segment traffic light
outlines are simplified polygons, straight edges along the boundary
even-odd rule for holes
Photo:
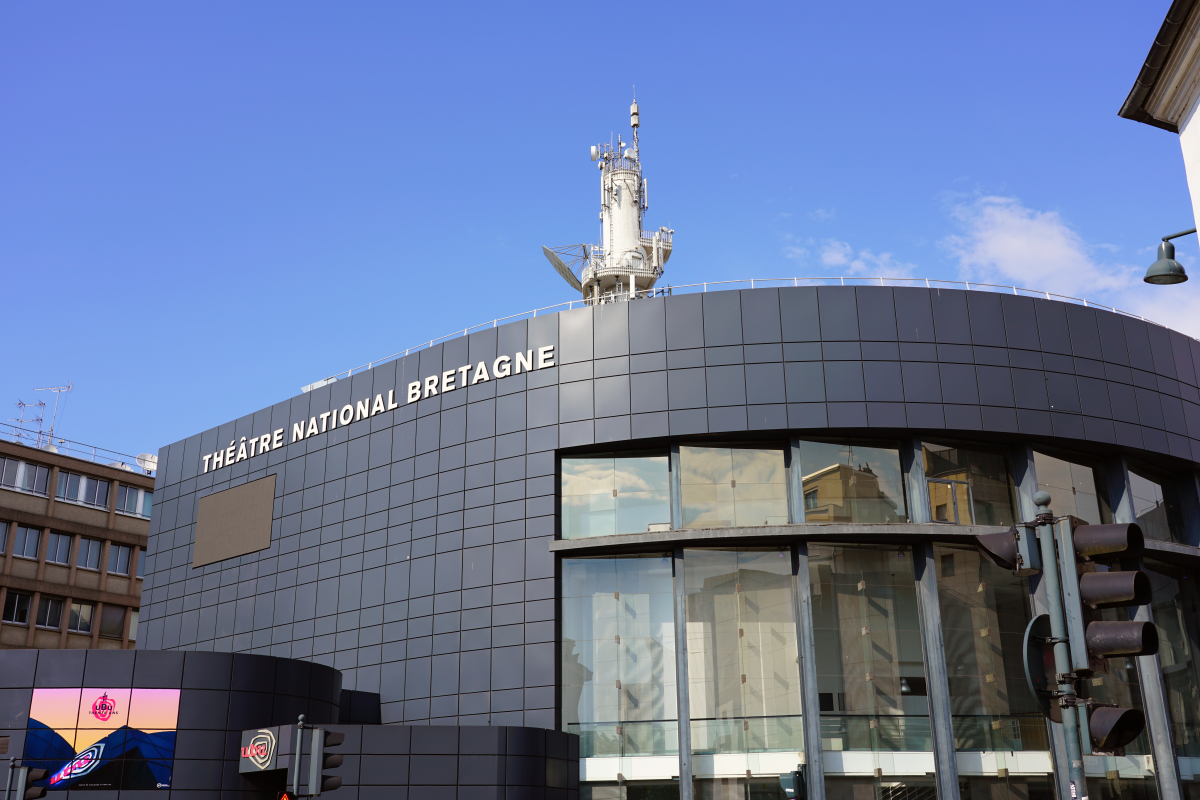
[[[1058,526],[1062,587],[1072,667],[1075,679],[1084,682],[1096,674],[1109,672],[1108,659],[1152,655],[1158,652],[1159,642],[1156,627],[1149,621],[1103,619],[1103,610],[1148,605],[1151,600],[1151,584],[1145,572],[1123,567],[1135,566],[1144,549],[1144,537],[1138,525],[1129,523],[1093,525],[1070,516],[1066,525]],[[1118,754],[1145,729],[1145,716],[1140,709],[1116,707],[1085,698],[1081,703],[1087,705],[1086,725],[1080,724],[1084,747],[1097,754]],[[1068,563],[1067,553],[1074,553],[1074,563]]]
[[[796,770],[788,773],[780,774],[779,781],[787,800],[805,800],[807,796],[807,790],[805,768],[803,765],[798,765]]]
[[[11,796],[15,800],[37,800],[46,796],[48,790],[43,786],[35,786],[34,783],[46,780],[49,775],[48,769],[24,767],[19,767],[14,770],[15,774],[14,790]]]
[[[1006,532],[980,535],[975,537],[977,546],[981,553],[998,566],[1013,571],[1014,575],[1024,577],[1036,574],[1041,571],[1041,558],[1031,529],[1020,530],[1015,525]]]
[[[341,745],[345,738],[345,733],[313,728],[312,733],[308,788],[308,795],[315,796],[327,791],[338,789],[342,783],[342,778],[338,776],[330,776],[322,774],[323,770],[336,768],[342,765],[344,757],[340,754],[326,754],[326,748]]]

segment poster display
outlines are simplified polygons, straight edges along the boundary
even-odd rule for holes
[[[44,784],[49,791],[62,790],[170,789],[174,756],[180,689],[140,689],[99,687],[78,689],[39,688],[34,690],[30,711],[24,763],[48,769],[50,775]]]

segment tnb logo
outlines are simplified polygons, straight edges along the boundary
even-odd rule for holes
[[[115,701],[107,696],[106,691],[101,697],[96,699],[91,708],[91,714],[100,721],[107,722],[111,717],[117,713]]]

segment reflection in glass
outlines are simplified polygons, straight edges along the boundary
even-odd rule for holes
[[[783,450],[778,448],[726,447],[698,447],[684,446],[680,449],[683,528],[741,527],[782,524],[788,523],[786,474]]]
[[[1091,524],[1103,524],[1111,522],[1111,513],[1106,492],[1103,487],[1102,473],[1092,467],[1059,459],[1034,451],[1034,461],[1039,490],[1047,491],[1052,496],[1052,508],[1056,515],[1073,515]]]
[[[678,752],[676,679],[671,557],[657,556],[562,560],[562,711],[565,730],[581,735],[581,757],[668,755]]]
[[[687,550],[684,557],[687,598],[688,671],[693,753],[703,754],[731,754],[802,750],[801,698],[790,551],[747,551]]]
[[[934,545],[942,630],[956,751],[988,751],[1049,750],[1045,720],[1027,689],[1021,660],[1024,631],[1031,617],[1029,596],[1024,579],[994,565],[971,546]]]
[[[1169,497],[1165,497],[1162,485],[1129,469],[1128,474],[1136,520],[1146,539],[1161,541],[1180,541],[1176,535],[1179,526],[1177,509]]]
[[[1014,521],[1014,489],[1004,456],[1000,454],[948,445],[923,442],[923,453],[934,519],[958,524],[995,525],[1011,525]]]
[[[1156,781],[1154,777],[1135,778],[1117,777],[1113,778],[1087,777],[1088,796],[1093,800],[1155,800],[1159,797]]]
[[[907,517],[899,452],[896,448],[877,447],[844,443],[801,441],[799,445],[806,522],[857,522],[872,523],[905,522]]]
[[[808,545],[818,689],[823,750],[932,750],[928,713],[927,692],[911,554],[907,547]]]
[[[1200,665],[1197,658],[1197,650],[1200,646],[1200,590],[1196,587],[1197,575],[1195,569],[1147,560],[1143,570],[1151,580],[1153,618],[1159,634],[1159,654],[1177,756],[1200,758]]]
[[[583,538],[624,533],[646,532],[651,524],[670,526],[669,462],[667,455],[643,456],[609,456],[562,459],[562,535],[564,539]]]

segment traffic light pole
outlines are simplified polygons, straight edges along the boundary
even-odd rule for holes
[[[1071,659],[1067,637],[1061,582],[1058,571],[1054,566],[1057,562],[1052,515],[1049,508],[1050,496],[1043,491],[1033,497],[1037,507],[1038,536],[1042,561],[1046,568],[1041,572],[1046,582],[1046,598],[1053,642],[1053,653],[1058,686],[1055,701],[1061,704],[1062,723],[1067,753],[1071,800],[1086,800],[1087,796],[1078,720],[1078,707],[1069,703],[1076,695],[1074,683],[1068,676],[1072,674]]]

